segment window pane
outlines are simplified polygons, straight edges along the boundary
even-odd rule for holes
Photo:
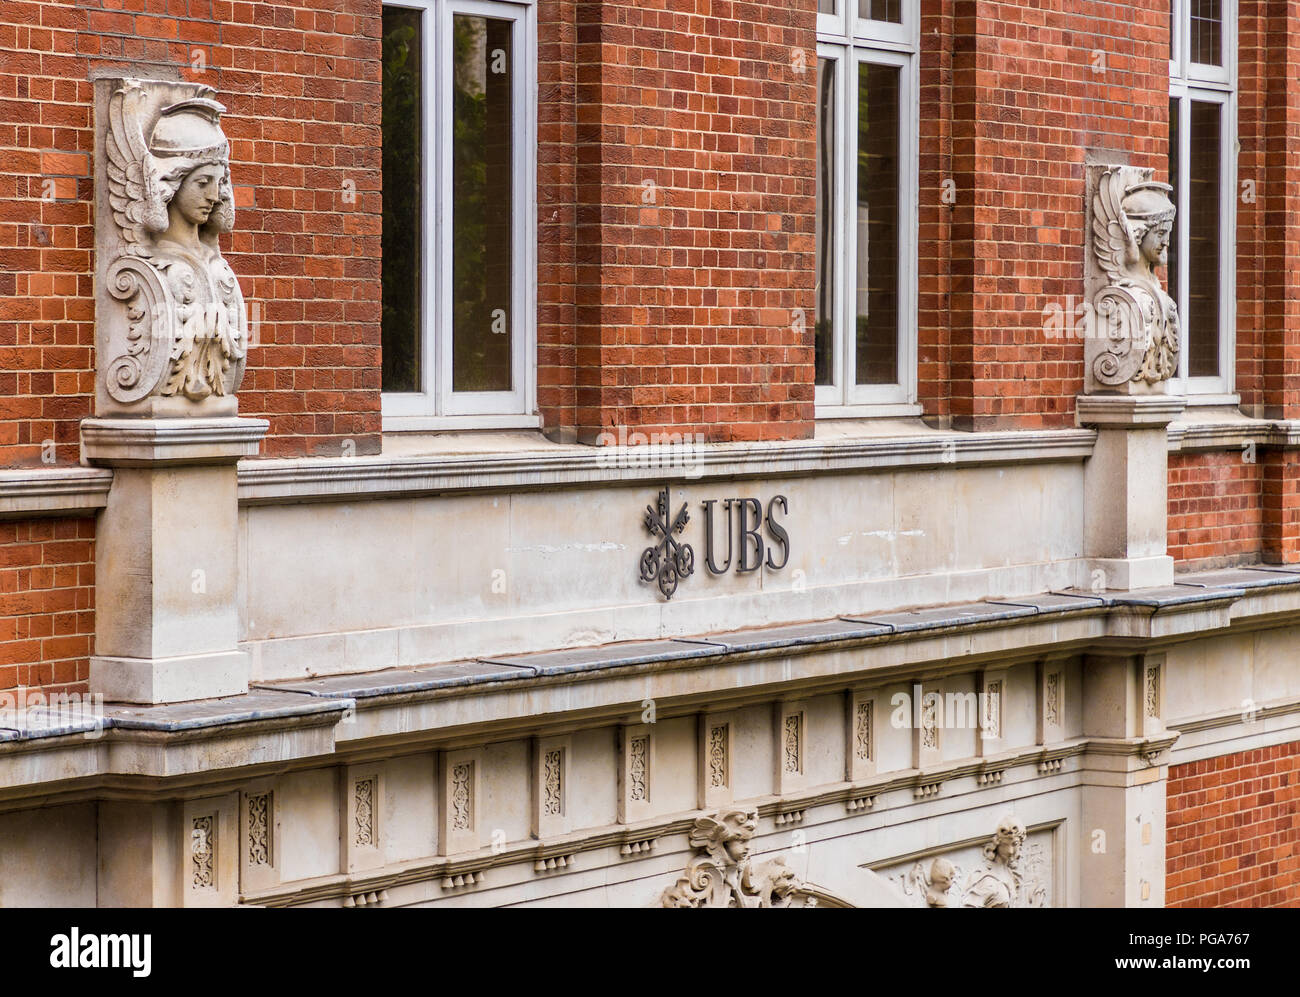
[[[818,12],[824,14],[831,14],[833,15],[838,13],[838,0],[818,0]]]
[[[457,14],[454,18],[453,48],[452,253],[453,280],[452,383],[454,391],[508,391],[512,388],[511,343],[513,332],[512,298],[513,136],[512,109],[513,70],[511,21]]]
[[[1218,66],[1222,65],[1222,37],[1223,25],[1221,0],[1186,0],[1190,5],[1190,36],[1191,60],[1196,63]]]
[[[902,7],[902,0],[858,0],[858,17],[866,19],[896,23],[901,23]]]
[[[421,134],[422,24],[420,11],[393,7],[383,7],[382,132],[383,227],[382,240],[382,390],[386,392],[413,392],[421,390],[421,317],[422,177]]]
[[[1216,376],[1219,372],[1218,357],[1220,302],[1221,105],[1193,100],[1190,105],[1189,202],[1187,223],[1189,236],[1188,255],[1188,368],[1190,376]]]
[[[834,247],[836,188],[834,62],[821,57],[818,61],[818,107],[816,233],[817,275],[815,328],[815,385],[833,384],[834,374],[835,312]]]
[[[1168,181],[1172,188],[1170,197],[1176,208],[1167,257],[1166,278],[1168,293],[1175,302],[1179,302],[1179,262],[1180,230],[1183,223],[1184,206],[1180,202],[1180,172],[1179,168],[1180,152],[1179,126],[1180,122],[1180,101],[1176,98],[1169,100],[1169,114]],[[1185,322],[1187,316],[1179,316]]]
[[[894,384],[898,382],[898,351],[900,70],[896,67],[864,63],[859,66],[858,93],[858,147],[856,224],[857,244],[856,303],[856,384]]]

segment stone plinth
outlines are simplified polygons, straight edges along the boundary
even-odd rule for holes
[[[233,419],[89,419],[82,423],[84,461],[114,468],[114,483],[97,528],[96,643],[91,662],[90,689],[109,700],[150,704],[219,697],[248,691],[247,655],[238,649],[237,566],[237,459],[254,455],[268,424],[263,420]]]
[[[1086,584],[1095,589],[1129,590],[1170,585],[1173,580],[1173,559],[1167,555],[1167,425],[1185,408],[1185,398],[1162,395],[1094,395],[1077,398],[1077,419],[1081,425],[1095,427],[1099,433],[1094,453],[1085,466],[1084,539],[1090,577]]]

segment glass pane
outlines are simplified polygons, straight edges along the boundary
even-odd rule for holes
[[[1190,376],[1216,376],[1219,372],[1218,358],[1220,303],[1221,106],[1214,103],[1192,101],[1190,105],[1190,148],[1188,170],[1189,189],[1188,238],[1188,368]]]
[[[838,0],[818,0],[818,12],[821,14],[829,14],[834,15],[838,13]]]
[[[513,70],[512,21],[455,14],[453,42],[452,243],[453,290],[452,311],[452,386],[454,391],[507,391],[511,389],[512,292],[513,142],[512,111]]]
[[[1175,303],[1179,302],[1179,262],[1180,231],[1183,220],[1184,207],[1180,202],[1180,172],[1179,168],[1180,152],[1179,126],[1180,122],[1180,101],[1176,98],[1169,100],[1169,139],[1167,163],[1168,167],[1168,181],[1172,188],[1170,198],[1176,209],[1168,250],[1166,272],[1167,291]],[[1186,316],[1180,316],[1184,321]]]
[[[859,18],[896,23],[901,23],[902,15],[902,0],[858,0],[858,14]]]
[[[1202,64],[1218,66],[1222,66],[1222,40],[1223,24],[1221,0],[1187,0],[1190,6],[1190,53],[1191,61]]]
[[[897,67],[863,63],[859,66],[858,93],[858,142],[856,232],[857,243],[856,304],[856,384],[895,384],[898,380],[899,186],[900,121],[900,72]]]
[[[818,113],[816,219],[816,310],[814,318],[815,384],[828,385],[834,381],[835,315],[834,247],[836,188],[834,62],[821,57],[818,61]]]
[[[421,251],[423,226],[421,132],[422,24],[420,11],[393,7],[383,7],[382,78],[382,261],[382,390],[386,392],[418,392],[421,387]]]

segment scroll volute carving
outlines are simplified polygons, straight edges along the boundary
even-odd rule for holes
[[[96,106],[97,408],[100,414],[232,415],[246,360],[248,323],[240,287],[218,244],[219,234],[233,230],[235,215],[228,142],[221,126],[222,107],[210,87],[192,83],[115,79],[97,81]]]
[[[1088,392],[1163,393],[1166,381],[1177,374],[1180,345],[1177,306],[1162,286],[1156,270],[1165,266],[1176,208],[1169,197],[1171,186],[1152,180],[1153,170],[1125,166],[1091,166],[1088,175],[1088,213],[1090,217],[1086,266],[1091,319],[1086,340]]]

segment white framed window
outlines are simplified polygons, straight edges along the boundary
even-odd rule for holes
[[[1196,403],[1236,404],[1235,379],[1236,268],[1235,264],[1237,108],[1237,3],[1233,0],[1171,0],[1171,23],[1169,180],[1178,210],[1171,239],[1167,275],[1169,291],[1179,309],[1181,344],[1177,389]]]
[[[817,92],[818,103],[816,236],[817,274],[815,324],[816,410],[819,417],[874,415],[920,415],[916,400],[917,308],[916,257],[919,10],[916,3],[903,0],[819,0]]]
[[[383,4],[383,107],[384,231],[383,236],[382,403],[385,429],[432,430],[466,425],[481,428],[535,425],[536,203],[536,33],[534,4],[486,0],[403,0]]]

